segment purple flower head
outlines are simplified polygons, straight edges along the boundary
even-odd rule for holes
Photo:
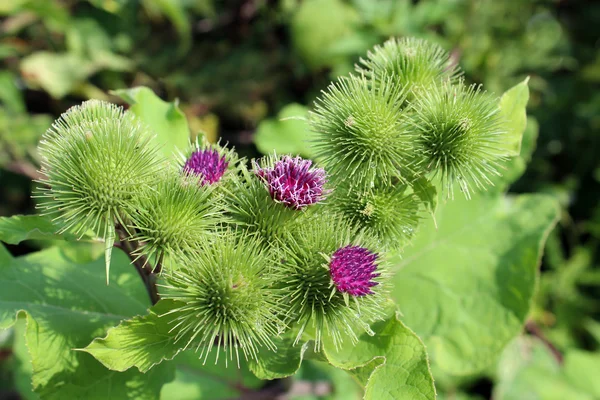
[[[206,149],[193,152],[184,165],[184,172],[202,176],[202,185],[209,184],[213,184],[219,181],[225,172],[229,164],[226,160],[225,156],[221,156],[217,150],[213,149]]]
[[[358,246],[352,246],[348,245],[335,251],[332,256],[329,264],[331,277],[338,291],[358,297],[373,293],[371,287],[378,285],[373,279],[381,275],[375,272],[377,268],[376,261],[378,257],[377,253],[370,252],[368,249]]]
[[[255,172],[267,185],[272,199],[283,204],[287,207],[298,210],[322,200],[324,193],[324,185],[326,181],[324,169],[318,168],[311,168],[312,161],[303,159],[299,157],[284,156],[282,159],[277,161],[272,168],[257,168]]]

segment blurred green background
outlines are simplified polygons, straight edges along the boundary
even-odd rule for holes
[[[562,353],[577,354],[577,350],[598,351],[600,343],[600,256],[597,252],[600,232],[600,2],[568,0],[102,0],[2,0],[0,6],[0,216],[34,212],[30,194],[33,180],[37,177],[38,159],[35,148],[39,137],[62,112],[90,97],[123,103],[110,91],[142,85],[150,87],[165,100],[178,100],[194,133],[203,132],[212,142],[222,137],[246,156],[256,156],[271,149],[311,156],[303,141],[307,135],[303,121],[280,121],[284,117],[303,115],[318,93],[335,77],[352,71],[359,57],[390,36],[416,36],[440,43],[463,68],[467,81],[483,83],[487,90],[500,94],[529,75],[531,94],[528,113],[538,131],[537,146],[526,172],[510,190],[514,192],[545,192],[558,197],[563,209],[561,221],[548,240],[537,301],[524,335],[511,344],[498,364],[483,376],[437,379],[441,399],[553,399],[594,399],[576,389],[589,377],[583,372],[600,365],[600,356],[588,367],[574,356],[563,360]],[[0,337],[0,398],[19,397],[12,380],[11,337]],[[298,379],[316,376],[329,381],[334,389],[340,378],[337,373],[308,366]],[[28,247],[12,247],[14,254],[28,252]],[[326,398],[310,392],[304,398]]]

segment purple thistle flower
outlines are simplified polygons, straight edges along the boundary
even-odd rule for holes
[[[186,162],[183,169],[185,173],[200,175],[202,178],[202,184],[213,184],[219,181],[225,172],[229,164],[226,160],[225,156],[221,156],[217,150],[213,149],[207,149],[194,151]]]
[[[256,174],[265,181],[272,199],[283,204],[287,207],[298,210],[322,200],[324,193],[324,185],[326,181],[324,169],[318,168],[311,168],[312,161],[303,159],[299,157],[284,156],[282,159],[277,161],[272,168],[259,168],[255,170]]]
[[[352,246],[348,245],[335,251],[332,256],[329,264],[331,277],[338,291],[358,297],[373,293],[371,287],[378,285],[373,279],[381,275],[375,272],[377,268],[376,261],[378,257],[377,253],[370,252],[368,249],[358,246]]]

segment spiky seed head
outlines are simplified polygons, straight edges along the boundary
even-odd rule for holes
[[[181,253],[187,253],[197,251],[201,242],[209,239],[211,235],[215,235],[219,225],[226,219],[223,215],[222,196],[211,187],[207,185],[202,185],[204,178],[196,175],[183,174],[170,170],[165,170],[154,185],[146,187],[135,196],[132,203],[136,211],[131,214],[131,231],[136,233],[133,238],[140,243],[139,254],[147,256],[151,259],[162,259],[166,266],[173,257]]]
[[[218,144],[210,144],[202,134],[190,146],[185,152],[181,154],[181,170],[187,174],[201,176],[200,184],[205,185],[213,185],[221,182],[227,173],[237,167],[238,158],[234,150]]]
[[[413,125],[418,136],[418,154],[423,156],[422,165],[426,170],[439,174],[445,190],[452,197],[454,183],[458,185],[468,198],[472,187],[483,189],[492,184],[490,177],[499,174],[500,163],[508,156],[502,144],[505,132],[498,101],[495,97],[481,90],[480,86],[474,85],[468,86],[461,82],[455,85],[445,84],[432,87],[415,100]]]
[[[381,275],[377,271],[377,264],[378,254],[371,251],[365,247],[348,245],[340,248],[334,252],[329,263],[330,274],[335,286],[339,292],[348,294],[355,297],[359,297],[374,294],[371,288],[380,284],[375,279]]]
[[[308,206],[316,203],[320,201],[324,198],[326,178],[325,171],[321,168],[316,168],[312,167],[312,161],[303,159],[299,157],[284,156],[279,159],[270,167],[262,167],[255,165],[255,174],[262,179],[266,185],[270,195],[273,200],[295,210],[300,210]]]
[[[456,80],[461,73],[457,65],[453,64],[449,54],[436,44],[418,38],[393,38],[388,40],[382,45],[375,46],[373,51],[368,52],[367,59],[361,59],[357,71],[376,81],[381,81],[392,77],[391,85],[407,88],[409,100],[420,94],[428,87],[433,84]]]
[[[408,244],[415,232],[420,219],[420,202],[417,196],[405,185],[399,184],[395,185],[379,182],[374,187],[368,188],[354,187],[344,184],[337,187],[328,206],[356,229],[364,231],[368,234],[375,237],[387,248],[398,249]]]
[[[388,179],[392,176],[402,176],[411,172],[411,163],[415,139],[409,123],[404,118],[402,103],[405,95],[402,87],[392,85],[388,79],[378,82],[370,82],[364,77],[352,76],[341,78],[330,86],[315,103],[314,111],[310,115],[310,127],[316,134],[314,145],[318,157],[322,159],[327,171],[337,182],[346,180],[359,184],[369,186],[377,179]]]
[[[234,235],[225,235],[210,242],[204,242],[200,250],[187,255],[181,262],[182,267],[168,276],[162,297],[177,300],[180,306],[169,312],[174,319],[172,331],[183,348],[194,348],[205,361],[215,347],[217,361],[220,351],[224,351],[226,360],[236,358],[239,366],[240,351],[245,358],[257,359],[258,348],[264,346],[275,351],[272,339],[277,335],[281,326],[276,316],[280,314],[281,299],[278,291],[272,288],[267,272],[272,266],[274,259],[270,254],[263,251],[255,238],[245,237],[238,241]]]
[[[152,141],[153,135],[135,116],[119,107],[103,101],[91,100],[72,108],[62,115],[44,135],[41,140],[39,150],[42,160],[42,172],[47,178],[40,182],[44,185],[39,195],[42,199],[41,207],[44,213],[53,215],[63,223],[64,230],[74,229],[79,235],[91,228],[98,236],[104,236],[115,220],[121,220],[131,212],[130,201],[139,190],[152,182],[161,164],[158,152]]]
[[[334,216],[322,214],[306,220],[303,224],[299,224],[279,241],[279,248],[282,265],[274,271],[275,280],[284,292],[283,304],[287,307],[285,320],[297,331],[296,342],[298,342],[308,326],[314,327],[315,335],[315,350],[320,349],[322,337],[330,337],[337,348],[341,345],[345,334],[354,342],[358,341],[357,331],[370,331],[369,325],[382,317],[385,299],[387,275],[384,268],[383,255],[378,251],[376,243],[364,236],[358,235],[347,225]],[[344,261],[344,252],[339,249],[359,247],[377,255],[370,265],[366,259],[362,260],[367,269],[376,266],[366,283],[367,274],[360,278],[359,268],[353,270],[351,265]],[[355,296],[351,293],[359,293],[363,283],[371,287],[369,294],[364,296]],[[347,282],[343,281],[342,274],[355,271],[354,280]]]

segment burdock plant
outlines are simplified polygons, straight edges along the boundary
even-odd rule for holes
[[[363,334],[376,335],[372,325],[386,317],[391,272],[388,263],[390,249],[401,252],[435,204],[438,188],[452,196],[455,184],[468,197],[472,191],[488,187],[508,156],[505,125],[497,99],[477,86],[469,86],[457,78],[460,73],[446,52],[424,40],[393,39],[369,53],[355,74],[339,78],[321,94],[307,120],[314,133],[315,160],[289,155],[271,155],[248,163],[239,159],[233,149],[199,140],[170,158],[162,156],[153,134],[132,113],[104,102],[90,101],[68,111],[48,130],[40,145],[44,174],[41,209],[62,224],[62,229],[104,237],[108,256],[118,231],[118,246],[130,254],[156,306],[154,317],[146,317],[152,332],[160,332],[159,359],[170,358],[179,350],[194,349],[204,361],[214,350],[217,358],[222,350],[228,360],[246,358],[264,372],[270,364],[261,364],[269,355],[313,340],[314,351],[336,351],[359,342]],[[110,366],[102,351],[92,354]],[[130,351],[139,351],[138,343]]]

